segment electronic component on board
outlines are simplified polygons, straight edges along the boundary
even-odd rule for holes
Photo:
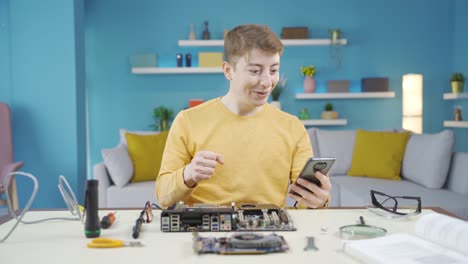
[[[285,240],[282,236],[274,234],[265,235],[261,234],[243,232],[241,233],[233,233],[232,235],[225,237],[202,237],[198,235],[198,232],[193,232],[194,237],[193,240],[193,247],[196,253],[201,254],[211,253],[228,255],[237,254],[262,254],[288,251],[289,247]]]
[[[187,232],[195,230],[199,232],[214,231],[290,231],[296,230],[295,226],[289,214],[285,209],[269,204],[241,204],[237,207],[231,206],[198,205],[193,207],[188,207],[183,204],[179,204],[172,209],[168,210],[163,210],[161,214],[161,230],[165,232]]]

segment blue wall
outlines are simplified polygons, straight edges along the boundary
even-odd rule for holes
[[[197,37],[201,36],[203,20],[209,20],[212,38],[221,38],[223,30],[243,23],[261,23],[269,25],[278,35],[284,26],[309,26],[311,38],[328,38],[327,28],[341,27],[350,44],[341,48],[343,61],[341,69],[337,69],[331,64],[328,47],[287,47],[282,58],[281,72],[289,78],[288,89],[281,97],[283,110],[296,115],[304,107],[308,108],[312,117],[318,118],[326,101],[316,100],[295,100],[295,93],[300,92],[302,84],[299,66],[313,64],[318,67],[317,77],[319,90],[325,90],[326,79],[350,79],[354,90],[359,89],[361,77],[386,76],[390,77],[390,88],[396,92],[396,98],[367,100],[331,100],[342,116],[348,119],[348,125],[337,129],[365,128],[369,129],[401,127],[401,76],[406,73],[415,72],[424,74],[424,132],[440,132],[451,104],[442,100],[442,95],[449,87],[447,80],[452,71],[453,27],[454,2],[434,0],[392,1],[359,0],[349,1],[294,1],[287,4],[283,1],[240,1],[226,9],[224,2],[212,0],[200,2],[188,1],[136,1],[129,5],[126,1],[99,0],[87,2],[87,29],[86,33],[87,49],[87,71],[89,99],[91,160],[93,164],[101,160],[100,150],[118,144],[118,128],[145,130],[151,125],[151,108],[160,105],[170,106],[177,111],[187,106],[187,101],[191,98],[209,99],[224,94],[228,85],[222,74],[204,75],[134,75],[130,73],[129,56],[138,53],[157,53],[159,66],[175,66],[175,54],[210,50],[219,51],[223,48],[197,48],[179,47],[176,41],[187,38],[190,24],[195,22]],[[468,144],[463,148],[468,151]]]
[[[80,199],[83,200],[83,188],[86,177],[85,119],[84,54],[84,12],[83,1],[65,1],[51,0],[39,1],[16,0],[9,2],[10,25],[7,36],[11,44],[9,48],[11,59],[9,70],[11,74],[11,81],[6,89],[11,90],[9,101],[14,119],[13,124],[15,160],[26,162],[23,171],[32,173],[38,178],[40,185],[39,193],[34,204],[35,207],[64,207],[57,185],[59,175],[64,174]],[[19,182],[20,201],[23,205],[29,196],[32,184],[21,178]]]
[[[442,94],[450,91],[449,76],[455,70],[468,74],[466,30],[468,3],[462,0],[397,0],[393,1],[375,0],[299,0],[287,2],[276,0],[238,1],[227,8],[225,2],[212,0],[200,1],[179,0],[169,1],[139,0],[47,0],[39,2],[24,0],[0,0],[0,78],[0,100],[10,103],[14,117],[15,158],[26,162],[25,170],[38,175],[41,185],[36,207],[63,207],[56,188],[57,176],[64,173],[82,200],[83,186],[86,176],[85,146],[89,140],[88,173],[90,177],[91,166],[101,161],[100,149],[115,146],[118,142],[118,128],[145,130],[150,129],[152,108],[161,105],[169,106],[178,111],[186,107],[190,98],[210,99],[224,94],[229,86],[222,74],[194,75],[134,75],[130,73],[129,56],[138,53],[157,53],[159,66],[175,66],[175,54],[191,52],[195,59],[198,51],[221,51],[222,48],[200,48],[178,47],[177,41],[188,37],[190,23],[195,23],[197,36],[201,36],[203,20],[208,20],[212,38],[221,38],[223,30],[243,23],[260,23],[269,25],[278,35],[284,26],[308,26],[311,38],[328,38],[328,28],[341,27],[349,44],[341,47],[342,67],[338,70],[330,63],[329,46],[287,47],[282,58],[281,72],[288,78],[288,90],[280,97],[284,110],[296,115],[305,106],[314,118],[318,118],[324,104],[331,101],[343,117],[348,119],[348,126],[332,129],[371,129],[401,127],[401,75],[411,72],[422,73],[424,77],[424,131],[430,133],[442,130],[442,121],[452,118],[454,104],[462,104],[468,120],[467,101],[442,101]],[[299,66],[313,64],[319,69],[317,76],[319,90],[325,90],[326,79],[351,79],[353,90],[358,90],[361,77],[386,76],[390,78],[390,88],[396,92],[396,97],[391,99],[356,100],[295,100],[295,94],[301,91],[302,81]],[[455,129],[457,136],[457,150],[468,151],[468,133],[466,129]],[[88,110],[89,135],[86,141],[86,110]],[[24,203],[26,190],[21,195]]]
[[[10,60],[10,48],[9,25],[9,2],[6,0],[0,0],[0,101],[7,103],[10,103],[11,99],[11,83]]]
[[[467,32],[468,20],[468,1],[464,0],[456,0],[454,6],[454,15],[453,48],[453,63],[452,72],[461,72],[468,77],[468,50],[465,48],[468,47],[468,36]],[[464,128],[456,128],[454,130],[456,134],[456,140],[457,142],[456,149],[462,151],[468,152],[468,129]],[[450,101],[449,111],[446,115],[446,119],[453,119],[454,106],[462,106],[462,113],[464,120],[468,120],[468,100],[456,100],[451,102]],[[465,92],[468,92],[468,81],[466,81],[464,86]],[[447,84],[445,92],[450,92],[450,86]]]

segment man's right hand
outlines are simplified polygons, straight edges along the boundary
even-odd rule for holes
[[[216,153],[211,151],[198,151],[195,155],[190,164],[185,167],[183,175],[184,183],[190,188],[194,187],[199,181],[209,179],[214,174],[217,163],[224,164],[224,160],[221,154]]]

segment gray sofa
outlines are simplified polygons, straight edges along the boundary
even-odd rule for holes
[[[332,187],[330,206],[335,207],[341,206],[345,207],[362,206],[370,203],[370,189],[377,190],[393,196],[405,195],[421,197],[422,207],[440,207],[460,216],[468,219],[468,153],[452,152],[455,139],[453,131],[445,130],[436,134],[411,135],[407,144],[402,164],[401,181],[388,180],[366,177],[346,176],[351,165],[356,134],[356,130],[345,130],[335,131],[312,128],[308,130],[315,156],[332,156],[337,158],[334,166],[329,173],[333,188]]]
[[[330,207],[345,206],[363,206],[370,203],[370,190],[374,189],[394,196],[398,195],[421,196],[423,207],[440,207],[468,219],[468,153],[453,153],[454,137],[453,132],[447,130],[437,134],[412,135],[408,142],[402,164],[402,181],[395,181],[364,177],[346,176],[347,172],[351,166],[356,130],[347,130],[333,131],[314,128],[308,130],[315,156],[331,156],[336,157],[336,161],[329,174],[333,186],[331,194]],[[155,182],[128,183],[119,187],[111,179],[109,171],[104,162],[94,165],[94,177],[99,180],[99,204],[100,208],[143,207],[146,201],[157,202],[154,192]],[[292,201],[287,198],[287,205],[293,205]]]

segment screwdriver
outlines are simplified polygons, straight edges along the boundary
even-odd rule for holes
[[[102,228],[105,229],[109,228],[113,223],[115,220],[115,212],[111,212],[102,218],[102,219],[100,223]]]

